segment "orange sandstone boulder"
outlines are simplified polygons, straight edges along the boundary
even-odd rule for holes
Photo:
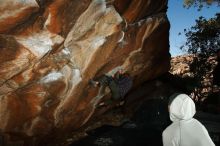
[[[3,133],[8,135],[5,144],[18,141],[24,145],[30,145],[31,142],[36,144],[44,137],[54,134],[63,136],[59,132],[67,129],[73,131],[82,127],[95,117],[96,113],[103,114],[110,108],[104,108],[100,111],[96,109],[96,105],[100,102],[96,97],[99,89],[92,87],[88,84],[89,80],[109,72],[119,66],[123,66],[128,73],[134,78],[134,89],[146,81],[154,79],[168,71],[170,66],[169,41],[169,22],[166,15],[167,0],[160,0],[156,2],[151,0],[141,0],[127,1],[117,0],[113,1],[107,0],[55,0],[51,1],[47,0],[0,0],[0,7],[1,14],[0,19],[0,128]]]

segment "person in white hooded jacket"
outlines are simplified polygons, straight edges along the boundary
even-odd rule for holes
[[[174,98],[169,107],[169,112],[170,118],[173,123],[170,125],[164,130],[162,135],[163,139],[163,146],[215,146],[208,133],[208,132],[204,126],[197,120],[193,118],[194,114],[196,113],[194,101],[187,95],[185,94],[179,94]]]

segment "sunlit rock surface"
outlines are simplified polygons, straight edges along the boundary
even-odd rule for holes
[[[177,56],[172,58],[171,60],[171,64],[170,73],[174,74],[172,75],[177,75],[183,77],[193,77],[193,75],[191,71],[190,70],[190,65],[193,61],[193,55],[183,55],[181,56]]]
[[[166,15],[167,4],[167,0],[151,1],[153,0],[93,0],[35,0],[0,0],[0,69],[0,128],[2,132],[3,145],[17,144],[24,145],[42,145],[42,141],[46,141],[47,136],[51,137],[62,136],[62,132],[75,131],[85,125],[99,113],[98,115],[102,115],[106,111],[112,108],[106,108],[96,109],[96,105],[100,102],[96,97],[99,88],[91,87],[88,83],[90,79],[97,77],[114,69],[115,67],[122,66],[130,73],[134,80],[134,88],[139,86],[143,82],[154,79],[168,71],[170,66],[169,62],[170,58],[169,49],[169,22]]]
[[[203,76],[201,81],[201,79],[199,79],[198,80],[193,67],[195,66],[196,60],[199,58],[197,56],[192,54],[188,54],[188,55],[177,56],[172,58],[171,60],[171,64],[170,73],[174,75],[176,77],[184,81],[186,83],[179,84],[188,88],[188,91],[189,93],[187,94],[191,94],[192,98],[196,100],[197,101],[202,102],[207,98],[209,97],[209,93],[210,94],[213,92],[219,92],[219,87],[215,86],[213,86],[213,71],[217,65],[218,63],[216,59],[216,56],[209,56],[208,61],[206,61],[210,63],[210,68],[206,68],[206,72]]]

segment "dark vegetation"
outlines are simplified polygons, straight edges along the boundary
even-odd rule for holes
[[[213,94],[218,96],[218,99],[220,95],[219,91],[219,87],[216,87],[216,80],[215,82],[216,77],[215,76],[213,81],[213,71],[214,69],[216,73],[216,68],[218,68],[218,64],[217,53],[220,49],[220,13],[217,13],[213,18],[207,19],[202,16],[197,19],[195,25],[188,29],[184,29],[184,32],[187,39],[186,43],[180,48],[190,54],[193,54],[193,60],[191,64],[190,65],[190,71],[193,72],[193,80],[195,85],[193,90],[193,94],[198,98],[196,99],[205,99],[209,97],[213,97]],[[188,8],[192,6],[197,7],[200,11],[204,6],[208,6],[207,7],[212,4],[218,4],[219,7],[220,5],[220,0],[185,0],[184,2],[184,6]],[[220,72],[214,75],[214,76],[218,75],[219,77],[220,73]],[[218,94],[215,93],[218,92]]]
[[[215,3],[219,5],[220,5],[220,0],[184,0],[184,7],[188,8],[192,6],[193,6],[197,8],[199,9],[197,10],[201,10],[204,6],[208,7],[212,4]]]

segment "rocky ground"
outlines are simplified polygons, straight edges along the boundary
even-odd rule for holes
[[[131,119],[127,119],[123,124],[117,127],[111,126],[106,125],[102,127],[95,130],[89,131],[87,133],[88,135],[89,136],[77,142],[72,144],[71,146],[89,146],[87,145],[94,146],[135,146],[133,145],[140,146],[162,146],[162,139],[161,135],[164,128],[169,124],[168,115],[166,104],[165,100],[156,99],[154,100],[150,100],[148,101],[144,104],[142,106]]]
[[[171,122],[169,118],[166,105],[167,105],[166,100],[150,100],[143,104],[142,106],[131,119],[127,119],[122,125],[118,126],[112,126],[106,125],[94,130],[87,132],[88,136],[79,141],[71,144],[71,146],[129,146],[162,146],[162,132]],[[210,135],[217,146],[220,146],[220,115],[206,113],[204,112],[198,111],[195,118],[202,122],[208,130]]]

